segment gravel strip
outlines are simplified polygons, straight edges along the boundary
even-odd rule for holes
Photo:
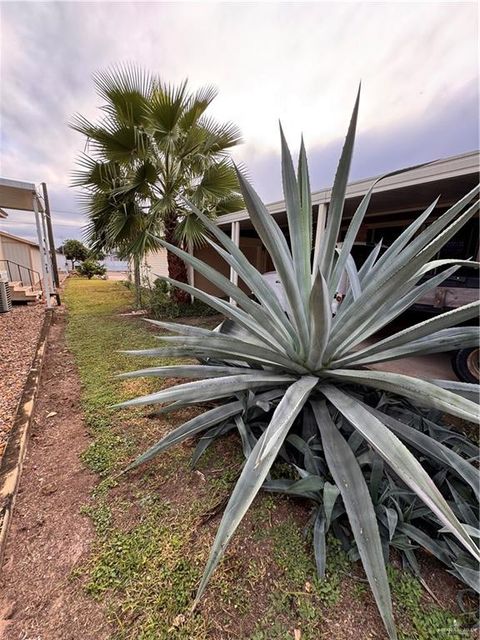
[[[45,308],[43,304],[14,306],[10,312],[0,314],[0,458],[3,453],[10,429],[13,425],[15,413],[34,355],[45,314]]]

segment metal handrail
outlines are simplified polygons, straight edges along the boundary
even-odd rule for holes
[[[35,270],[10,260],[6,259],[0,259],[0,263],[6,263],[9,280],[13,282],[12,271],[10,265],[17,267],[18,272],[20,281],[23,283],[24,279],[22,278],[21,269],[27,270],[29,277],[30,285],[32,289],[39,282],[41,282],[41,277],[39,272]],[[39,279],[34,282],[34,278],[32,278],[32,274],[36,274]]]

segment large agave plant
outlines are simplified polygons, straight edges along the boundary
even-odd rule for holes
[[[385,467],[400,505],[402,491],[423,501],[422,516],[428,513],[432,524],[456,541],[455,548],[469,558],[480,558],[471,515],[445,499],[437,485],[417,459],[421,455],[444,466],[478,496],[477,474],[461,447],[452,448],[424,430],[409,426],[417,404],[470,421],[478,421],[477,386],[368,369],[369,365],[399,358],[473,346],[479,341],[476,328],[454,327],[478,315],[478,303],[469,304],[375,341],[374,335],[462,265],[475,263],[433,259],[441,247],[479,210],[478,186],[422,231],[422,227],[434,209],[435,202],[407,228],[382,255],[378,246],[358,269],[350,254],[371,197],[374,184],[364,197],[348,227],[341,249],[337,249],[358,113],[357,98],[333,187],[327,222],[315,264],[311,264],[312,234],[312,208],[306,154],[302,141],[297,174],[282,131],[282,170],[290,243],[242,173],[237,173],[250,218],[272,259],[286,295],[288,312],[284,311],[276,295],[231,239],[197,209],[191,207],[211,234],[210,243],[253,292],[254,299],[207,264],[169,244],[161,242],[222,290],[232,303],[180,282],[164,279],[210,305],[233,322],[235,330],[229,334],[159,321],[154,324],[177,335],[162,338],[160,348],[129,352],[144,356],[192,356],[206,363],[151,368],[122,375],[194,378],[195,380],[120,404],[126,406],[162,403],[168,412],[187,405],[218,401],[217,405],[178,427],[133,462],[130,469],[188,438],[206,431],[209,438],[234,427],[239,433],[247,460],[223,516],[198,592],[197,603],[233,534],[260,489],[279,490],[270,473],[277,456],[287,459],[291,442],[303,456],[296,466],[303,488],[283,485],[284,490],[317,500],[314,538],[320,575],[324,572],[325,533],[332,518],[332,505],[339,494],[353,537],[389,637],[396,638],[381,532],[395,528],[400,513],[403,539],[423,544],[420,529],[409,523],[409,514],[379,505],[378,488]],[[367,398],[373,392],[385,398],[406,399],[400,419],[387,414],[382,403]],[[350,286],[337,314],[332,317],[332,301],[345,272]],[[295,439],[299,421],[308,426],[303,449]],[[377,490],[371,490],[374,476]]]

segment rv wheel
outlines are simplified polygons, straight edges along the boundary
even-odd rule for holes
[[[480,350],[477,346],[476,348],[464,349],[455,352],[452,357],[452,367],[457,376],[461,381],[471,383],[478,384],[480,381],[480,371],[479,362]]]

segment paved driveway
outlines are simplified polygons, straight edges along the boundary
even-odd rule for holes
[[[425,378],[453,380],[459,380],[451,367],[451,352],[406,358],[373,365],[371,368]],[[375,341],[402,330],[432,316],[421,314],[414,312],[409,312],[376,337]],[[370,339],[367,344],[372,342]]]
[[[459,380],[452,369],[450,359],[450,353],[441,353],[402,359],[394,361],[376,364],[370,368],[375,369],[410,375],[423,378],[434,379]]]

